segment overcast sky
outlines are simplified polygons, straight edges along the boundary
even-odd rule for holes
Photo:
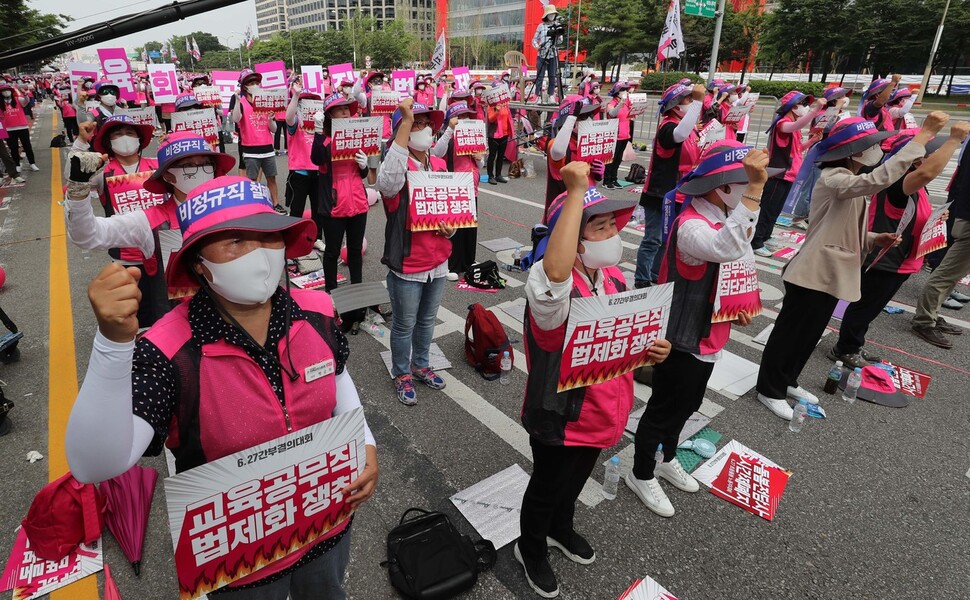
[[[148,41],[162,41],[176,35],[182,35],[198,31],[206,31],[218,36],[225,45],[229,37],[233,47],[243,38],[238,32],[245,33],[247,26],[251,25],[255,36],[256,30],[255,5],[254,0],[247,0],[240,3],[130,35],[97,45],[103,47],[125,47],[129,50],[142,45]],[[65,14],[76,19],[65,30],[70,31],[102,22],[117,17],[146,11],[172,3],[164,0],[99,0],[95,2],[81,2],[77,0],[29,0],[30,6],[45,13]],[[95,47],[80,49],[82,54],[93,53]]]

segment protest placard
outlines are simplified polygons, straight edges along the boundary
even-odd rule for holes
[[[268,113],[273,113],[285,110],[287,101],[287,88],[276,88],[274,89],[261,89],[252,96],[251,103],[255,112]]]
[[[642,114],[649,108],[649,103],[646,93],[630,93],[628,99],[631,104],[629,115],[632,118]]]
[[[149,125],[155,128],[158,128],[157,115],[155,107],[149,106],[132,108],[123,109],[122,112],[138,124],[143,125]]]
[[[456,91],[467,91],[470,86],[471,77],[469,68],[466,66],[452,68],[452,73],[455,83],[455,87]]]
[[[15,541],[0,582],[0,591],[13,591],[13,600],[27,600],[44,595],[102,570],[103,566],[102,546],[100,539],[91,545],[83,544],[59,561],[47,561],[37,556],[31,549],[30,543],[23,528],[18,526]]]
[[[243,578],[304,547],[341,525],[352,513],[341,490],[358,477],[366,462],[363,410],[358,409],[167,478],[164,483],[180,596],[181,600],[193,599]]]
[[[357,152],[362,151],[369,156],[379,155],[383,123],[381,117],[358,117],[360,118],[334,119],[331,123],[331,152],[332,160],[353,160]]]
[[[468,228],[477,227],[477,210],[473,175],[468,172],[439,172],[409,171],[407,175],[409,187],[409,227],[411,231],[436,231],[440,225],[456,228]]]
[[[326,95],[325,82],[323,75],[323,67],[320,65],[301,65],[302,85],[304,92],[312,93],[322,95]]]
[[[578,128],[577,143],[580,156],[572,158],[585,161],[600,160],[608,163],[612,159],[616,144],[618,132],[619,119],[604,119],[600,120],[586,119],[578,122]]]
[[[944,215],[948,210],[951,203],[946,203],[933,211],[927,221],[920,233],[916,256],[918,258],[947,246],[947,238],[946,221]]]
[[[172,113],[171,117],[172,131],[176,132],[183,131],[191,131],[204,138],[209,145],[214,151],[217,148],[219,139],[217,126],[214,113],[211,109],[205,108]]]
[[[175,64],[148,64],[147,68],[154,98],[157,104],[167,104],[174,103],[179,91],[179,85]]]
[[[712,316],[712,323],[729,322],[736,320],[742,311],[752,318],[762,313],[762,306],[756,266],[754,260],[742,258],[738,260],[720,264],[714,301],[714,310]]]
[[[376,115],[388,115],[393,113],[397,108],[401,100],[401,93],[396,91],[375,90],[371,94],[371,114]]]
[[[212,79],[213,85],[219,89],[219,94],[222,106],[224,111],[228,111],[228,107],[237,88],[238,84],[239,71],[212,71]]]
[[[839,110],[837,106],[830,106],[820,115],[816,119],[815,123],[813,124],[813,128],[824,131],[830,126],[835,124],[838,120]]]
[[[144,188],[144,183],[153,174],[154,170],[145,170],[133,173],[123,173],[116,175],[106,173],[104,178],[106,187],[110,196],[115,214],[123,214],[145,210],[150,207],[161,204],[165,201],[165,195],[153,193]]]
[[[214,85],[209,86],[198,86],[193,89],[193,93],[200,104],[207,107],[216,108],[222,106],[222,100],[220,88]]]
[[[255,64],[254,71],[263,75],[259,86],[263,89],[269,89],[286,88],[287,84],[286,67],[284,62],[282,60]]]
[[[724,139],[726,131],[723,125],[717,119],[713,119],[699,131],[699,137],[698,144],[702,149],[702,151],[715,142]]]
[[[657,340],[665,336],[672,301],[673,283],[614,294],[575,298],[571,301],[560,368],[558,392],[605,382],[642,366],[652,364],[648,351]]]
[[[915,203],[911,197],[908,202],[905,210],[899,221],[895,234],[900,236],[912,220],[915,214]],[[865,271],[867,272],[875,266],[888,252],[894,248],[893,244],[882,248],[878,254],[866,268]]]
[[[454,151],[456,155],[469,155],[487,152],[487,143],[486,130],[484,121],[473,119],[460,119],[455,127],[453,140],[454,146]]]
[[[124,48],[98,48],[97,52],[105,79],[118,86],[121,99],[127,102],[134,102],[137,98],[135,87],[127,54]]]
[[[679,600],[656,581],[649,577],[636,581],[616,600]]]
[[[409,95],[413,92],[415,77],[416,75],[414,70],[392,70],[391,83],[393,91]]]
[[[925,397],[928,386],[931,381],[931,375],[904,367],[893,364],[893,377],[896,388],[900,390],[904,393],[921,399]]]
[[[754,104],[738,104],[740,105],[731,106],[724,118],[724,124],[736,125],[739,124],[744,117],[749,114],[754,107]]]
[[[338,91],[342,83],[345,82],[355,83],[357,79],[352,63],[340,63],[342,64],[331,65],[328,70],[330,74],[331,81],[334,91]]]
[[[314,118],[317,112],[322,112],[324,102],[320,100],[304,99],[299,101],[299,117],[302,128],[311,132],[314,130],[315,125]]]
[[[79,86],[83,78],[90,78],[97,81],[99,73],[99,68],[98,64],[69,62],[68,66],[70,83],[72,96],[75,100],[79,98]],[[90,97],[94,95],[93,88],[89,93]]]
[[[701,483],[709,487],[712,494],[733,503],[758,516],[771,521],[776,512],[788,480],[791,474],[772,461],[735,440],[732,440],[694,471],[693,476]]]
[[[497,106],[503,104],[509,103],[511,99],[510,91],[508,85],[504,83],[500,83],[498,84],[486,89],[483,94],[483,97],[486,103],[490,106]]]

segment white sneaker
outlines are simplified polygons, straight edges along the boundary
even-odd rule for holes
[[[773,252],[767,247],[762,245],[762,247],[754,250],[754,254],[764,257],[773,257]]]
[[[36,172],[40,171],[39,167],[35,164],[31,163],[30,165],[30,169],[35,172]]]
[[[790,421],[793,415],[793,410],[786,400],[769,398],[759,393],[757,399],[773,413],[780,418],[785,420]]]
[[[804,220],[799,220],[801,221],[796,221],[792,223],[792,227],[807,231],[808,227],[808,222]]]
[[[764,247],[776,251],[784,247],[786,245],[775,238],[770,238],[764,242]]]
[[[13,179],[13,181],[16,183],[21,184],[26,183],[26,181],[22,176],[18,176]]]
[[[459,280],[459,276],[457,273],[453,272],[449,272],[446,277],[448,281],[450,281],[454,282]]]
[[[635,477],[632,472],[626,475],[625,480],[627,487],[631,489],[638,498],[653,512],[660,516],[668,518],[673,516],[675,512],[673,507],[660,485],[656,477],[649,480],[641,480]]]
[[[787,389],[787,397],[796,400],[804,400],[810,404],[819,404],[819,400],[817,396],[806,390],[800,386],[794,387],[789,386]]]
[[[699,484],[682,466],[677,458],[668,462],[662,463],[656,467],[655,474],[665,479],[679,489],[686,492],[693,493],[699,491]]]
[[[324,242],[322,240],[318,239],[314,241],[313,246],[315,249],[321,252],[324,252],[326,247]]]

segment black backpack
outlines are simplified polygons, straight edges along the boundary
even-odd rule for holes
[[[492,567],[498,557],[493,543],[485,539],[474,544],[469,537],[460,534],[445,514],[410,507],[402,516],[399,524],[390,531],[387,537],[387,561],[380,563],[387,567],[390,583],[407,600],[441,600],[453,597],[473,587],[477,581],[478,574]],[[411,513],[420,513],[418,517],[408,518]]]
[[[630,165],[628,176],[627,174],[626,181],[636,184],[644,184],[646,179],[646,170],[644,166],[638,163],[634,163]]]
[[[479,288],[486,289],[505,289],[506,285],[505,279],[501,277],[497,263],[492,260],[486,260],[470,266],[465,274],[465,280],[468,285]]]

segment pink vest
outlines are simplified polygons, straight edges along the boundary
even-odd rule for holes
[[[360,170],[355,160],[331,161],[334,206],[330,216],[336,218],[349,217],[368,212],[369,205]]]
[[[242,115],[242,119],[238,123],[240,131],[240,143],[245,146],[253,147],[271,145],[273,144],[273,135],[269,129],[269,122],[273,113],[259,112],[255,112],[246,98],[240,97],[239,102]]]
[[[298,117],[296,130],[294,134],[288,136],[287,157],[289,170],[307,170],[316,171],[317,167],[311,160],[310,156],[313,137],[313,132],[308,132],[302,127]]]
[[[62,116],[65,118],[76,117],[76,110],[72,103],[65,101],[60,101],[60,107],[62,112]]]
[[[454,172],[468,172],[472,173],[476,198],[477,198],[480,181],[480,170],[477,162],[472,156],[464,155],[458,155],[452,154],[452,165],[451,170]],[[453,153],[453,144],[451,147]]]
[[[400,192],[394,196],[382,198],[388,220],[385,230],[385,248],[382,262],[393,270],[407,274],[424,272],[435,268],[449,258],[452,248],[451,240],[432,231],[410,232],[409,187],[406,182]],[[431,171],[447,171],[446,162],[440,158],[428,155]],[[409,156],[408,163],[408,171],[418,171],[420,165]]]
[[[515,131],[511,114],[507,103],[497,108],[489,107],[488,110],[490,137],[498,139],[512,135]]]
[[[14,130],[27,128],[28,124],[26,115],[18,100],[19,96],[15,94],[9,100],[3,112],[3,116],[5,125],[8,130]]]
[[[104,188],[101,199],[103,204],[110,204],[111,211],[115,214],[124,214],[137,211],[144,211],[150,207],[162,204],[166,196],[150,192],[144,188],[144,183],[153,173],[157,167],[157,160],[153,158],[140,158],[136,172],[128,174],[116,158],[112,158],[105,167],[104,174]],[[127,263],[139,263],[148,262],[140,250],[133,248],[120,248],[120,259]],[[152,266],[157,269],[157,264]]]
[[[424,90],[416,90],[414,94],[415,102],[423,104],[430,107],[434,107],[435,101],[435,96],[433,88],[426,86]]]
[[[221,340],[201,347],[199,367],[199,438],[207,460],[213,461],[331,418],[336,403],[335,375],[331,374],[307,383],[303,375],[308,367],[335,359],[331,348],[307,320],[293,322],[289,335],[278,342],[278,358],[288,366],[290,357],[301,378],[293,382],[284,374],[282,378],[286,403],[285,412],[262,370],[243,349]],[[185,302],[165,315],[144,335],[170,359],[193,337],[188,320],[189,303]],[[239,581],[234,585],[245,585],[290,568],[315,545],[343,530],[347,526],[345,522],[307,546]],[[291,295],[301,308],[332,317],[333,307],[329,294],[309,290],[292,290]],[[178,424],[173,416],[166,445],[171,448],[179,447]],[[289,357],[286,350],[288,341],[291,346]]]
[[[629,116],[630,108],[630,104],[624,100],[621,105],[620,100],[616,97],[608,104],[608,110],[613,110],[620,103],[620,107],[617,117],[619,120],[617,140],[627,140],[631,139],[631,120]]]

